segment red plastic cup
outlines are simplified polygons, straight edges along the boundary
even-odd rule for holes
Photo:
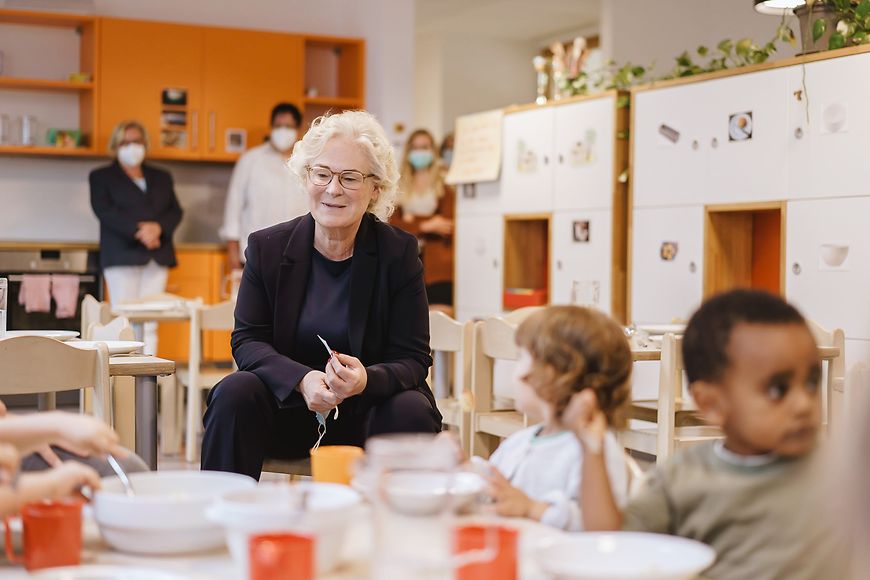
[[[249,543],[249,580],[313,580],[315,576],[315,560],[314,537],[290,533],[272,533],[251,536]]]
[[[74,500],[59,500],[28,503],[21,509],[22,525],[23,559],[14,552],[11,532],[8,517],[5,521],[5,543],[7,558],[13,563],[23,563],[28,571],[60,566],[73,566],[79,564],[82,545],[82,502]]]
[[[488,543],[495,543],[495,557],[489,561],[467,564],[458,568],[456,575],[456,580],[516,580],[518,576],[518,541],[519,533],[517,529],[501,526],[466,525],[457,527],[454,534],[454,553],[460,555],[475,550],[484,550],[488,548]]]

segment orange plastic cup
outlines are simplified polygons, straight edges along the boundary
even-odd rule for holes
[[[364,452],[361,447],[336,445],[337,446],[322,446],[311,451],[311,466],[313,479],[318,482],[328,482],[349,485],[352,477],[352,468],[356,461],[363,456]]]
[[[5,522],[5,543],[7,558],[13,563],[23,563],[28,572],[50,567],[79,565],[82,546],[82,502],[73,500],[31,502],[21,508],[23,531],[23,558],[18,557],[14,552],[10,527],[8,517]]]
[[[461,554],[474,550],[484,550],[489,547],[487,542],[495,542],[496,553],[494,559],[484,562],[467,564],[458,568],[455,576],[456,580],[516,580],[518,576],[518,569],[517,558],[519,533],[517,529],[501,526],[466,525],[455,528],[454,539],[454,553]]]
[[[252,536],[249,541],[249,580],[314,580],[315,562],[314,541],[313,537],[289,533],[272,533]]]

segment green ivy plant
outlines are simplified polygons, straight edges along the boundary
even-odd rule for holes
[[[836,11],[839,16],[835,31],[829,36],[828,48],[833,50],[843,47],[870,43],[870,0],[826,0],[825,3]],[[814,41],[818,41],[827,31],[828,21],[818,17],[812,24],[812,35]]]

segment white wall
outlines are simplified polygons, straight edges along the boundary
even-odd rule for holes
[[[685,50],[694,51],[700,44],[713,48],[722,39],[729,38],[736,40],[748,37],[761,46],[772,38],[779,23],[779,17],[755,13],[751,0],[601,0],[601,45],[605,56],[621,63],[629,61],[641,65],[654,64],[657,74],[665,74],[673,68],[674,58]],[[786,44],[779,44],[773,59],[779,59],[794,55],[796,50]],[[795,34],[800,35],[796,19],[789,17]]]
[[[411,125],[413,98],[414,3],[409,0],[247,0],[94,0],[95,13],[100,15],[221,26],[366,38],[366,98],[367,108],[380,118],[395,144],[403,143],[404,135],[391,131],[396,123]],[[99,227],[89,208],[87,173],[106,160],[86,160],[0,157],[0,240],[45,240],[96,241]],[[176,237],[180,241],[216,241],[231,166],[213,164],[157,163],[173,172],[180,201],[185,210],[185,218]],[[20,51],[15,44],[16,59],[9,65],[35,72],[38,62],[22,62],[21,54],[30,54],[36,60],[54,58],[55,50]],[[53,120],[51,111],[35,111],[43,123]],[[9,102],[8,94],[0,104]]]

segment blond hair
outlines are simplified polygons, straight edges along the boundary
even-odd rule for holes
[[[415,138],[422,135],[427,137],[430,141],[433,154],[433,162],[430,167],[419,171],[429,171],[432,177],[432,184],[437,198],[441,198],[444,194],[443,172],[439,162],[440,157],[434,137],[427,129],[417,129],[410,134],[406,141],[401,162],[398,199],[400,204],[410,199],[415,193],[413,189],[413,177],[416,171],[410,162],[411,145]]]
[[[550,306],[529,316],[519,327],[516,334],[516,344],[528,351],[532,359],[532,368],[526,379],[540,398],[554,407],[556,417],[563,413],[573,395],[585,389],[594,389],[600,407],[611,426],[620,427],[625,423],[624,411],[630,392],[630,378],[633,364],[629,344],[622,328],[608,316],[596,310],[574,306]]]
[[[123,141],[125,132],[129,129],[138,129],[143,136],[143,140],[146,150],[149,146],[149,141],[148,134],[143,124],[135,120],[125,120],[118,123],[113,129],[108,144],[108,150],[112,155],[116,155],[121,142]]]
[[[344,137],[358,145],[370,162],[368,173],[373,174],[378,193],[368,206],[368,211],[384,221],[388,219],[395,209],[399,175],[392,146],[383,128],[373,115],[365,111],[347,111],[337,114],[327,114],[314,120],[304,137],[296,143],[288,165],[292,172],[304,186],[308,177],[307,168],[314,159],[322,153],[327,143],[333,138]]]

